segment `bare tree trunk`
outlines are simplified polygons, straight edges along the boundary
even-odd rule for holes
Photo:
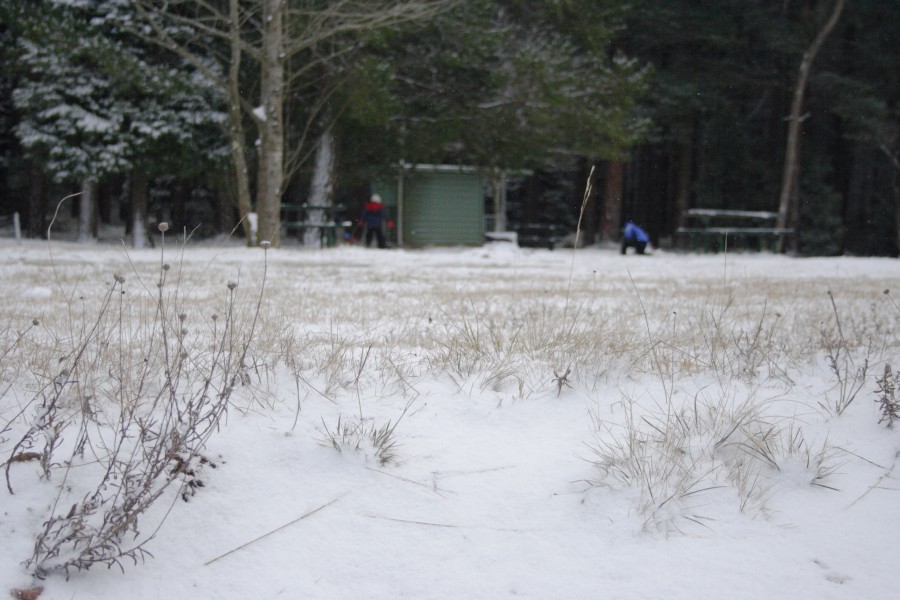
[[[256,112],[258,126],[260,133],[260,162],[257,183],[257,211],[259,215],[259,240],[268,240],[277,246],[279,242],[281,196],[284,177],[284,135],[283,120],[285,84],[285,67],[284,22],[285,0],[263,0],[263,29],[260,81],[261,105]]]
[[[316,146],[314,169],[307,203],[313,206],[331,206],[333,198],[335,167],[335,140],[333,131],[329,128],[320,134]],[[310,247],[319,245],[321,233],[318,229],[310,228],[304,232],[304,245]],[[326,211],[322,209],[311,209],[307,211],[306,220],[311,223],[324,224],[326,220]]]
[[[79,199],[79,217],[78,242],[85,242],[95,241],[96,237],[94,231],[95,207],[98,186],[96,181],[86,179],[83,183],[84,192]]]
[[[506,211],[507,207],[506,188],[506,181],[507,177],[505,172],[501,171],[494,174],[492,180],[492,193],[494,217],[493,232],[503,232],[507,230],[507,226]]]
[[[148,183],[146,175],[137,168],[132,172],[130,198],[131,196],[132,222],[132,233],[133,247],[137,249],[145,248],[148,242],[146,221],[148,205],[148,198],[147,193]]]
[[[845,4],[845,0],[836,0],[829,18],[803,56],[801,62],[792,100],[785,154],[782,183],[779,200],[777,226],[781,228],[788,227],[796,219],[799,175],[799,151],[800,137],[803,118],[801,114],[807,85],[812,64],[815,58],[828,36],[837,24]],[[783,251],[783,241],[779,245]]]
[[[900,251],[900,159],[897,154],[892,148],[896,142],[896,134],[890,142],[886,142],[879,145],[879,149],[883,152],[894,168],[892,175],[892,188],[894,197],[895,219],[895,237],[898,251]]]
[[[252,210],[252,198],[250,188],[249,171],[245,153],[245,134],[243,126],[243,116],[239,80],[242,54],[239,0],[229,0],[229,29],[230,60],[227,78],[227,86],[230,148],[235,176],[235,190],[241,222],[248,244],[252,242],[249,222],[247,216]]]
[[[624,164],[618,161],[609,161],[607,165],[604,189],[604,207],[602,219],[602,236],[604,240],[617,240],[621,220],[624,179]]]
[[[691,133],[685,142],[678,144],[677,149],[677,169],[676,182],[677,188],[675,192],[676,214],[677,221],[673,226],[677,227],[686,225],[686,212],[690,209],[692,176],[693,172],[693,119],[691,119],[690,128]]]
[[[234,169],[232,163],[215,174],[214,194],[212,201],[212,207],[216,216],[214,227],[217,234],[231,234],[239,226],[243,226],[239,204],[234,183]]]
[[[897,253],[892,256],[896,257],[900,257],[900,192],[898,192],[898,187],[896,183],[894,185],[894,225],[895,229],[894,242]]]
[[[38,166],[35,162],[29,160],[30,181],[28,199],[29,214],[28,215],[28,235],[31,237],[47,237],[47,209],[49,197],[47,176]]]
[[[900,253],[900,171],[894,170],[892,177],[892,185],[894,197],[895,217],[895,239],[897,246],[898,253]]]

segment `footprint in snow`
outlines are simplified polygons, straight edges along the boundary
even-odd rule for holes
[[[843,584],[852,580],[851,577],[837,573],[830,569],[826,563],[814,558],[813,562],[822,569],[826,571],[825,577],[827,581],[837,584]]]

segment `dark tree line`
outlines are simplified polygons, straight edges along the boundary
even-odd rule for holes
[[[801,61],[835,9],[836,0],[678,1],[638,2],[618,43],[629,53],[654,66],[654,85],[644,105],[654,124],[653,132],[624,165],[623,207],[660,236],[671,235],[688,206],[778,211],[790,117]],[[807,254],[897,254],[898,217],[897,158],[900,151],[898,110],[900,53],[893,25],[900,15],[899,2],[854,0],[847,2],[832,32],[825,40],[810,69],[800,121],[795,216],[798,250]]]
[[[365,197],[367,181],[389,171],[397,160],[475,164],[493,176],[529,168],[535,175],[515,182],[509,216],[511,228],[535,221],[574,229],[589,172],[596,178],[581,228],[588,243],[616,238],[624,218],[645,224],[658,244],[668,242],[690,207],[778,211],[782,197],[791,199],[788,223],[798,230],[793,249],[805,254],[897,254],[900,217],[898,138],[898,0],[553,0],[391,1],[220,0],[192,3],[43,0],[4,0],[0,11],[0,214],[19,211],[31,235],[42,236],[58,199],[74,191],[96,189],[92,223],[120,223],[131,233],[150,217],[190,228],[201,222],[208,234],[231,231],[251,208],[267,213],[269,237],[277,227],[277,202],[309,198],[352,204]],[[794,153],[794,170],[785,171],[786,158]]]

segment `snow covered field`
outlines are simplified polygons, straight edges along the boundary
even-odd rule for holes
[[[2,240],[0,306],[0,460],[4,481],[0,494],[0,593],[42,585],[41,599],[454,598],[895,599],[896,551],[900,530],[897,459],[900,433],[883,423],[878,380],[900,359],[900,262],[891,259],[803,258],[753,254],[620,256],[614,249],[534,251],[497,244],[485,248],[381,251],[350,247],[319,251],[290,249],[261,251],[203,244],[130,251],[118,246]],[[66,518],[83,512],[95,528],[104,515],[86,513],[86,492],[98,490],[127,401],[121,391],[165,387],[165,372],[152,371],[146,382],[124,381],[162,346],[154,318],[162,262],[167,263],[165,296],[170,343],[187,357],[182,377],[202,387],[201,365],[226,337],[238,359],[252,330],[252,342],[232,378],[225,410],[186,477],[181,472],[116,548],[127,551],[142,541],[147,559],[66,572],[52,569],[84,548],[67,545],[26,565],[51,515],[73,532]],[[50,426],[60,428],[50,460],[25,460],[24,452],[46,453]],[[113,497],[120,483],[111,477],[98,494]],[[53,422],[48,422],[47,397],[60,398]],[[38,565],[49,569],[45,580],[31,579]],[[229,321],[235,337],[222,336]]]

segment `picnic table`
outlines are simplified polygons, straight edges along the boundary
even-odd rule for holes
[[[714,252],[724,249],[764,250],[777,251],[781,239],[794,233],[793,228],[780,228],[775,226],[778,216],[778,212],[739,210],[693,208],[685,212],[686,225],[676,229],[676,244],[679,248]]]
[[[561,226],[552,224],[540,223],[524,223],[516,231],[517,244],[521,247],[536,247],[547,248],[552,250],[565,238],[566,230]]]
[[[281,208],[281,226],[287,230],[297,231],[301,234],[309,229],[315,229],[319,231],[320,248],[335,246],[338,236],[338,229],[342,229],[344,225],[336,220],[337,215],[345,209],[343,204],[326,205],[314,205],[306,203],[282,203]],[[314,211],[323,211],[325,218],[321,221],[310,221],[310,213]]]

